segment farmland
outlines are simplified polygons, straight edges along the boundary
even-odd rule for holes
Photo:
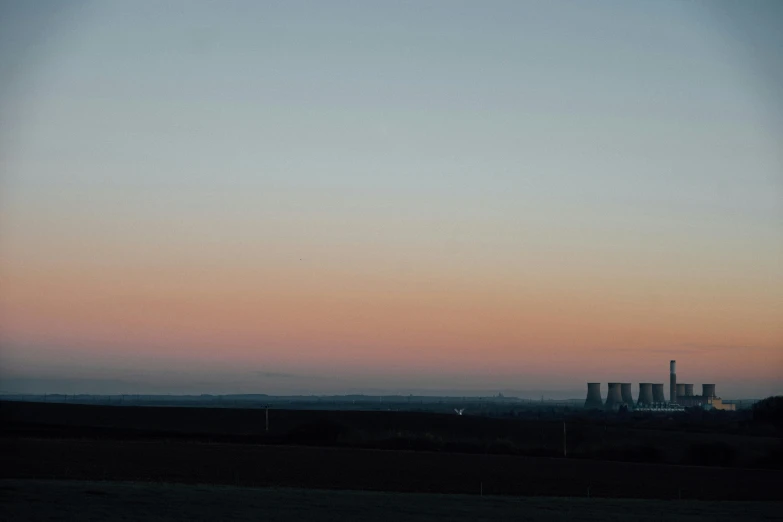
[[[175,519],[192,521],[245,520],[326,522],[338,520],[412,521],[480,521],[515,520],[548,521],[591,520],[616,521],[633,519],[641,522],[709,520],[715,522],[770,520],[780,519],[778,504],[766,502],[711,502],[689,501],[667,502],[636,500],[542,498],[521,498],[467,495],[407,494],[376,492],[309,490],[282,488],[253,489],[244,487],[110,482],[0,480],[0,518],[22,522],[42,520],[76,521],[89,520],[146,520],[152,522]]]
[[[781,468],[781,434],[773,431],[764,436],[750,435],[739,429],[727,430],[728,422],[711,427],[708,423],[691,423],[683,429],[672,419],[565,416],[554,418],[548,416],[505,418],[404,411],[343,411],[270,409],[268,431],[264,409],[169,407],[102,406],[9,402],[0,402],[0,435],[60,438],[80,437],[107,440],[155,440],[159,439],[248,444],[320,446],[556,457],[561,457],[565,449],[570,458],[729,467]]]
[[[0,441],[0,478],[104,480],[238,485],[257,487],[282,487],[413,492],[549,496],[635,498],[726,500],[774,500],[779,498],[778,485],[783,477],[783,473],[771,470],[745,470],[564,459],[537,458],[503,455],[371,450],[363,449],[189,442],[178,440],[142,441],[6,438]]]
[[[781,439],[772,437],[641,428],[633,424],[583,419],[507,419],[414,412],[270,410],[268,432],[264,409],[120,407],[53,404],[0,403],[0,479],[118,481],[265,488],[290,488],[418,493],[543,497],[769,501],[778,500],[783,474],[779,469],[751,469],[743,463],[772,463]],[[694,447],[705,450],[710,467],[689,465]],[[564,423],[569,431],[565,447],[563,436]]]

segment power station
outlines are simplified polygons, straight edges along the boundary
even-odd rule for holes
[[[637,405],[641,407],[659,402],[655,397],[654,390],[654,383],[639,383],[639,392]]]
[[[585,408],[590,409],[598,409],[602,408],[603,404],[601,393],[600,389],[601,383],[588,383],[588,389],[587,398],[585,404]]]
[[[631,383],[609,382],[606,400],[602,400],[601,383],[587,383],[587,397],[585,403],[585,409],[603,409],[614,411],[624,408],[628,410],[645,411],[683,411],[685,407],[700,407],[704,409],[729,410],[735,410],[735,404],[725,404],[721,398],[716,395],[716,384],[702,384],[702,395],[694,395],[694,384],[686,383],[677,383],[676,366],[676,360],[671,360],[670,365],[669,400],[665,400],[663,383],[639,383],[638,400],[634,402]]]

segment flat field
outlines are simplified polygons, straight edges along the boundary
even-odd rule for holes
[[[623,498],[725,500],[779,500],[783,471],[679,466],[501,455],[375,450],[351,448],[209,443],[174,440],[141,441],[13,438],[0,438],[0,478],[19,479],[63,479],[234,485],[256,487],[279,487],[430,493],[490,494],[494,495],[583,497],[590,497]]]
[[[222,520],[306,521],[321,522],[342,520],[405,521],[489,521],[518,520],[541,521],[627,521],[656,522],[660,520],[725,522],[765,520],[783,520],[778,504],[770,502],[723,502],[550,498],[524,498],[466,495],[410,494],[375,492],[311,490],[280,488],[248,488],[244,487],[114,482],[0,480],[0,521],[35,521],[144,520],[152,522],[171,520],[205,521]]]
[[[537,456],[561,456],[563,452],[563,419],[506,418],[407,411],[269,410],[269,431],[266,430],[265,412],[261,409],[113,406],[44,403],[0,402],[0,434],[16,436],[129,440],[174,439],[253,444],[297,444],[385,449],[412,449],[458,453],[486,453]],[[578,458],[638,462],[711,465],[724,467],[783,468],[780,462],[783,446],[780,436],[754,436],[738,433],[724,433],[704,422],[702,433],[677,429],[677,420],[657,419],[657,428],[646,427],[652,419],[598,419],[575,416],[566,420],[568,430],[567,443],[569,456]]]

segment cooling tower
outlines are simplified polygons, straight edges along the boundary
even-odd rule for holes
[[[632,383],[621,383],[621,392],[622,402],[626,404],[630,410],[633,408],[634,402],[632,394]]]
[[[612,409],[619,408],[623,401],[621,391],[621,383],[608,383],[608,391],[607,398],[604,406],[608,409]]]
[[[639,392],[638,405],[641,406],[646,405],[650,405],[655,402],[654,397],[653,390],[654,385],[651,383],[639,383]]]
[[[587,396],[584,407],[587,409],[598,409],[602,408],[603,404],[600,387],[600,383],[587,383],[588,390],[587,391]]]
[[[676,361],[671,359],[670,364],[670,387],[669,391],[670,397],[670,403],[677,403],[676,377]]]
[[[677,383],[676,386],[676,395],[679,399],[679,397],[684,397],[685,395],[686,386],[685,384]]]
[[[707,397],[716,397],[716,394],[715,389],[716,385],[714,384],[703,384],[703,391],[702,395],[706,398]]]
[[[688,397],[692,397],[694,395],[693,391],[694,389],[694,385],[692,384],[685,384],[685,391],[684,395]]]
[[[655,383],[657,384],[652,384],[652,403],[665,403],[664,384],[660,383]]]

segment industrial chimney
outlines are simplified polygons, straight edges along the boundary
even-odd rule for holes
[[[657,401],[654,400],[653,387],[654,385],[651,383],[639,383],[639,396],[637,405],[640,406],[650,405]]]
[[[703,397],[707,398],[708,397],[716,397],[716,394],[715,389],[716,385],[714,384],[703,384],[703,394],[702,392]]]
[[[634,402],[632,394],[632,383],[621,383],[621,392],[622,402],[626,404],[629,410],[633,408]]]
[[[664,387],[664,383],[656,383],[652,385],[652,402],[661,404],[665,403]]]
[[[671,359],[670,364],[670,403],[677,403],[676,376],[676,361]]]
[[[588,390],[587,391],[587,397],[584,405],[585,409],[601,409],[603,404],[600,387],[600,383],[587,383]]]
[[[694,384],[685,384],[685,391],[684,395],[687,397],[691,397],[695,394],[693,392],[694,388]]]
[[[614,409],[618,408],[622,404],[621,383],[608,383],[608,393],[605,405],[606,409]]]

